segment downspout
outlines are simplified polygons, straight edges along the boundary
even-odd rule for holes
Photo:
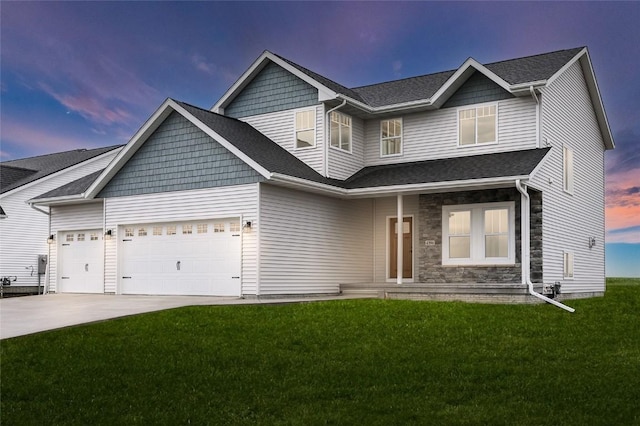
[[[47,265],[45,273],[43,289],[42,295],[48,294],[49,290],[49,264],[51,257],[51,249],[50,245],[47,245]],[[49,216],[49,233],[51,230],[51,216],[50,212],[47,212],[41,209],[36,207],[33,203],[29,203],[29,206],[33,209],[48,216]],[[39,291],[40,284],[38,287],[38,295]],[[40,281],[40,274],[38,278]]]
[[[569,312],[575,312],[575,309],[565,305],[559,302],[534,291],[530,276],[530,204],[530,198],[525,185],[524,188],[519,178],[515,182],[515,186],[521,194],[521,232],[522,236],[521,240],[522,264],[522,281],[528,285],[529,294],[538,298],[544,301],[552,304]]]
[[[346,105],[347,101],[345,98],[342,103],[326,112],[325,119],[325,131],[324,140],[325,138],[323,157],[323,175],[328,178],[329,169],[328,166],[328,161],[330,138],[330,114]]]
[[[539,148],[541,147],[540,143],[541,139],[540,131],[541,127],[540,125],[541,121],[541,102],[537,95],[533,86],[534,85],[530,86],[530,91],[531,95],[536,102],[536,147]]]

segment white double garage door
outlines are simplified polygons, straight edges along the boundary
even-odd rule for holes
[[[242,231],[240,220],[236,218],[187,222],[130,225],[120,226],[117,231],[118,257],[117,273],[119,294],[241,296],[241,251]],[[63,233],[61,248],[61,271],[59,283],[61,292],[104,293],[103,253],[104,243],[101,232],[96,230]],[[99,238],[94,239],[86,237],[98,233]]]

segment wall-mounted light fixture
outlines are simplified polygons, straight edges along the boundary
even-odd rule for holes
[[[107,240],[111,240],[113,233],[112,235],[112,231],[113,230],[109,229],[105,232],[104,236],[106,241]]]
[[[594,247],[596,244],[596,238],[594,237],[589,237],[588,246],[590,248]]]
[[[243,225],[243,228],[246,230],[251,230],[252,226],[252,222],[250,221],[245,221]]]
[[[52,244],[55,240],[54,235],[52,234],[48,237],[47,242],[48,244]]]

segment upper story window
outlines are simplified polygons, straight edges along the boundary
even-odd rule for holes
[[[514,209],[515,203],[511,202],[448,206],[443,206],[442,225],[443,230],[442,259],[442,265],[470,265],[513,264],[515,260],[515,226]]]
[[[465,146],[497,142],[497,122],[496,105],[486,105],[478,107],[459,109],[458,114],[459,142],[459,146]]]
[[[563,185],[564,191],[573,195],[574,187],[573,159],[573,150],[565,145],[563,148]]]
[[[381,147],[380,151],[382,156],[398,155],[402,154],[402,119],[389,119],[381,121]]]
[[[315,147],[315,109],[310,110],[295,111],[295,149]]]
[[[330,113],[330,120],[331,128],[330,126],[331,146],[337,148],[350,152],[351,152],[352,126],[351,117],[335,111]]]

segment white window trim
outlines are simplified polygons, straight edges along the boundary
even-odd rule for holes
[[[568,194],[572,195],[574,194],[575,180],[574,166],[575,160],[574,150],[570,147],[566,145],[563,145],[562,158],[563,187],[563,191]],[[567,154],[570,151],[570,159],[569,170],[567,171]],[[570,178],[569,182],[567,182],[567,172],[570,174]]]
[[[498,121],[499,113],[499,103],[495,102],[489,103],[475,104],[462,106],[456,109],[456,130],[457,148],[467,148],[487,146],[496,145],[499,143]],[[476,116],[475,139],[474,144],[461,145],[460,140],[460,116],[459,112],[462,110],[476,109],[488,106],[495,106],[496,109],[494,127],[495,125],[495,136],[496,140],[491,142],[477,143],[477,114]]]
[[[297,109],[293,111],[293,151],[299,151],[313,149],[317,147],[317,109],[314,107],[310,108],[305,108]],[[314,121],[314,128],[313,145],[306,147],[297,147],[297,134],[298,130],[296,126],[296,118],[297,114],[302,112],[306,112],[309,111],[313,113]]]
[[[511,201],[507,202],[502,202],[475,204],[453,205],[442,206],[442,265],[450,265],[454,266],[465,265],[487,266],[498,265],[515,265],[515,202]],[[509,220],[508,243],[508,256],[505,258],[486,258],[484,252],[484,210],[499,209],[499,208],[508,209]],[[449,259],[449,228],[448,230],[449,213],[456,211],[471,211],[471,227],[470,231],[471,257],[468,259]]]
[[[342,115],[348,117],[352,123],[349,127],[349,148],[347,151],[339,146],[333,146],[331,142],[331,117],[329,117],[329,135],[328,142],[330,149],[334,149],[342,152],[352,154],[353,148],[353,119],[350,115],[342,113],[338,111],[334,111],[328,115],[335,114]]]
[[[404,130],[405,130],[403,118],[401,117],[391,117],[393,118],[381,119],[379,125],[379,153],[381,158],[396,157],[403,156],[404,148]],[[393,154],[383,154],[383,147],[382,142],[383,144],[382,131],[382,123],[385,121],[389,121],[391,120],[399,120],[401,124],[400,143],[400,152]]]
[[[573,251],[564,250],[563,252],[562,261],[563,279],[566,280],[574,280],[575,276],[575,256]],[[565,257],[568,257],[566,256],[570,256],[572,274],[569,276],[565,267]]]

